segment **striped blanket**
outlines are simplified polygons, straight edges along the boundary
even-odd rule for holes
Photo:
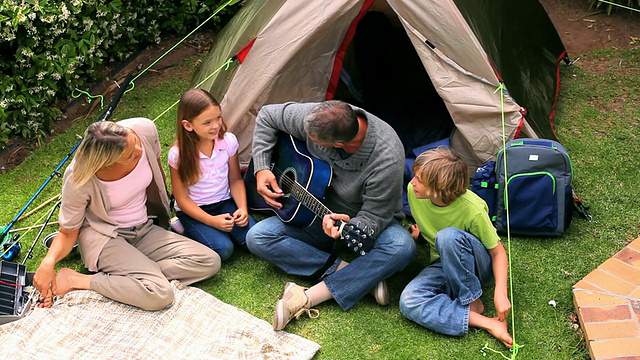
[[[175,300],[171,306],[161,311],[149,312],[113,301],[93,291],[73,291],[67,294],[50,309],[35,308],[22,319],[0,326],[0,356],[5,359],[212,359],[311,359],[320,347],[317,343],[283,331],[274,331],[269,323],[221,301],[202,290],[192,287],[185,287],[174,281]]]

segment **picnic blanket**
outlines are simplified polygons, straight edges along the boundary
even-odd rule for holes
[[[316,342],[282,331],[274,331],[271,324],[222,301],[198,288],[182,286],[179,282],[173,281],[175,299],[172,305],[161,311],[146,311],[111,300],[93,291],[71,291],[49,309],[35,308],[22,319],[0,326],[0,357],[6,359],[218,359],[311,359],[320,347]]]

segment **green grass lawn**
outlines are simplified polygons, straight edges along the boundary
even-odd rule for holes
[[[609,49],[585,54],[573,67],[563,66],[560,96],[555,123],[559,140],[568,150],[574,165],[574,188],[591,210],[595,222],[587,222],[577,217],[565,235],[559,238],[502,238],[511,258],[513,317],[510,321],[510,330],[521,347],[517,359],[588,359],[589,355],[580,333],[570,327],[573,308],[571,286],[638,236],[640,227],[637,216],[640,212],[635,192],[640,188],[637,168],[640,161],[639,123],[640,119],[639,60],[638,52]],[[483,349],[485,345],[508,357],[509,353],[502,344],[483,331],[473,330],[465,337],[457,338],[435,334],[405,319],[398,310],[399,295],[405,285],[423,268],[426,251],[421,247],[415,260],[408,268],[389,279],[391,305],[378,306],[372,296],[366,296],[351,311],[344,312],[332,301],[319,305],[321,316],[313,320],[306,318],[291,323],[285,330],[317,342],[322,346],[315,359],[501,359],[502,355]],[[305,279],[288,276],[274,266],[247,253],[236,253],[215,277],[196,285],[224,301],[270,322],[276,301],[280,298],[286,281],[295,281],[303,285],[313,285]],[[80,119],[67,131],[38,148],[18,167],[0,176],[1,224],[8,224],[38,189],[72,148],[88,124],[98,118],[96,114],[85,119]],[[142,116],[154,119],[175,101],[189,85],[188,73],[197,59],[190,58],[174,70],[181,75],[168,74],[163,82],[138,86],[124,96],[111,120]],[[160,131],[166,164],[166,152],[173,141],[175,108],[155,121]],[[61,179],[55,175],[29,209],[34,208],[61,191]],[[47,206],[14,225],[14,229],[41,223],[51,207]],[[34,271],[46,251],[40,242],[35,245],[32,258],[26,260],[27,269]],[[24,255],[38,233],[37,229],[20,231]],[[58,265],[79,270],[83,268],[79,255],[75,252]],[[494,314],[491,292],[482,297],[489,314]],[[54,225],[44,229],[43,236],[57,229]],[[552,299],[558,306],[548,305]]]

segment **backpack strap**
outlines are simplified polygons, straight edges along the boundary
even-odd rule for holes
[[[495,178],[494,181],[481,181],[480,183],[480,187],[482,188],[493,189],[497,191],[499,188],[499,184],[495,182]],[[497,219],[497,215],[495,214],[491,215],[490,213],[490,216],[492,223],[496,221]]]
[[[490,188],[497,189],[499,188],[499,184],[492,181],[481,181],[480,184],[481,187],[484,188]]]

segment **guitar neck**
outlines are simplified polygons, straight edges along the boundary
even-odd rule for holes
[[[290,189],[289,194],[310,210],[317,216],[322,219],[324,216],[332,213],[333,212],[329,209],[319,200],[310,193],[300,186],[295,186]]]

